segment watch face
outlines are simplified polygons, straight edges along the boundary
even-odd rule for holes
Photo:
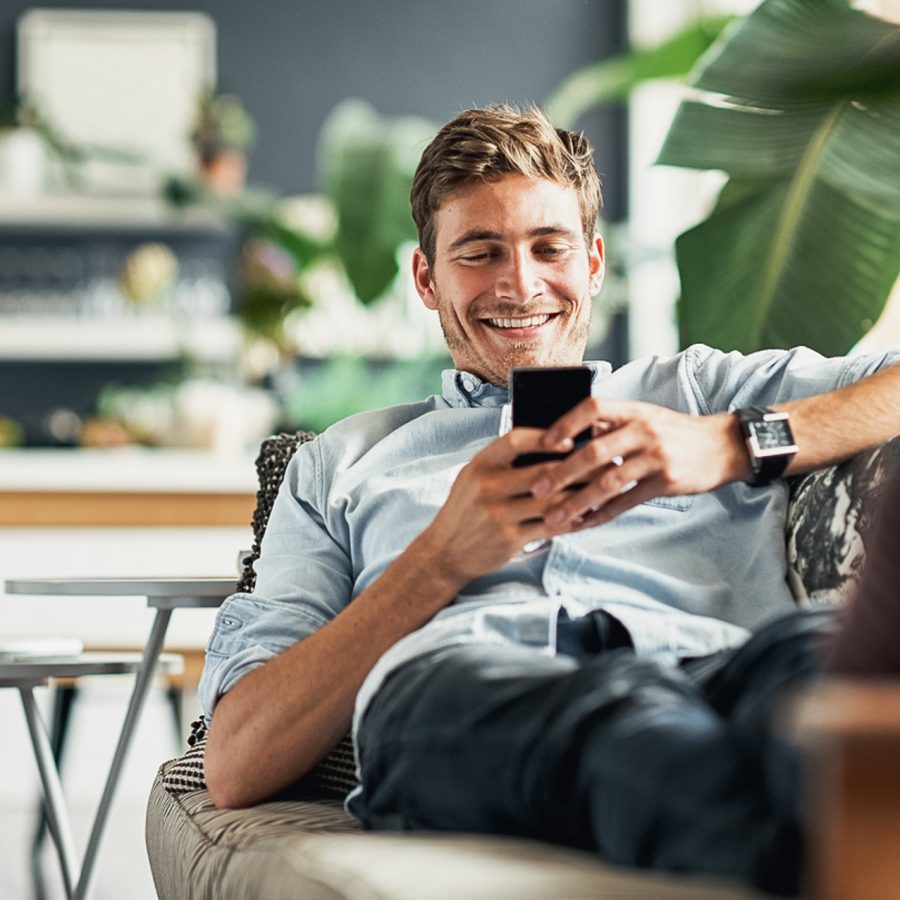
[[[750,436],[758,446],[758,450],[762,455],[767,451],[777,451],[793,445],[793,437],[788,422],[784,420],[777,420],[773,421],[756,421],[748,423]]]

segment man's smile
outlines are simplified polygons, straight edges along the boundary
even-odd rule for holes
[[[493,328],[503,331],[514,331],[517,335],[521,332],[535,331],[558,317],[559,313],[542,313],[525,316],[515,317],[489,317],[479,320]]]

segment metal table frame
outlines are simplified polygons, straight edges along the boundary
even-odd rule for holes
[[[21,694],[45,793],[48,820],[57,842],[67,896],[72,900],[84,900],[89,894],[100,844],[119,779],[159,661],[165,636],[173,610],[179,608],[216,608],[236,589],[236,578],[56,578],[52,579],[7,579],[4,584],[6,595],[83,596],[116,596],[143,597],[156,614],[140,661],[129,670],[137,675],[99,805],[96,812],[83,860],[79,868],[63,802],[60,781],[45,729],[35,706],[31,688],[47,678],[47,674],[35,677]],[[24,663],[14,663],[20,674]],[[67,677],[53,673],[50,677]]]

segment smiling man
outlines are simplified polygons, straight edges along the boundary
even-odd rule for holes
[[[828,359],[804,349],[741,356],[695,345],[674,358],[636,360],[618,369],[593,361],[593,394],[545,431],[519,428],[497,437],[511,367],[579,364],[586,349],[591,298],[603,282],[604,246],[595,231],[601,194],[589,144],[582,135],[555,129],[539,111],[499,107],[462,113],[441,130],[423,154],[410,198],[421,241],[412,266],[424,304],[438,313],[456,368],[444,373],[441,393],[417,403],[360,414],[337,424],[298,450],[289,467],[262,542],[254,595],[235,594],[222,605],[209,645],[200,694],[210,726],[205,763],[209,791],[218,806],[243,806],[264,799],[309,771],[352,727],[362,780],[347,805],[368,827],[450,829],[522,834],[591,849],[614,862],[731,875],[786,894],[796,890],[802,863],[799,798],[791,755],[770,733],[772,717],[785,690],[822,672],[831,616],[796,613],[785,578],[783,527],[788,493],[781,477],[839,461],[900,431],[900,353]],[[520,469],[512,463],[523,452],[573,449],[573,438],[587,428],[593,438],[566,458]],[[766,430],[775,456],[755,456],[743,433]]]
[[[604,271],[602,239],[594,233],[595,222],[589,224],[582,219],[578,194],[571,186],[548,180],[512,174],[502,179],[456,189],[435,214],[435,239],[431,248],[415,250],[413,265],[415,282],[425,305],[438,312],[446,341],[457,367],[497,385],[505,385],[512,366],[579,365],[582,360],[590,323],[592,297],[599,291]]]

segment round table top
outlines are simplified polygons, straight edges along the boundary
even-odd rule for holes
[[[150,606],[171,608],[182,607],[214,607],[220,605],[225,598],[237,590],[237,576],[227,577],[108,577],[44,578],[11,578],[4,581],[4,591],[8,595],[79,596],[130,596],[146,598]]]

